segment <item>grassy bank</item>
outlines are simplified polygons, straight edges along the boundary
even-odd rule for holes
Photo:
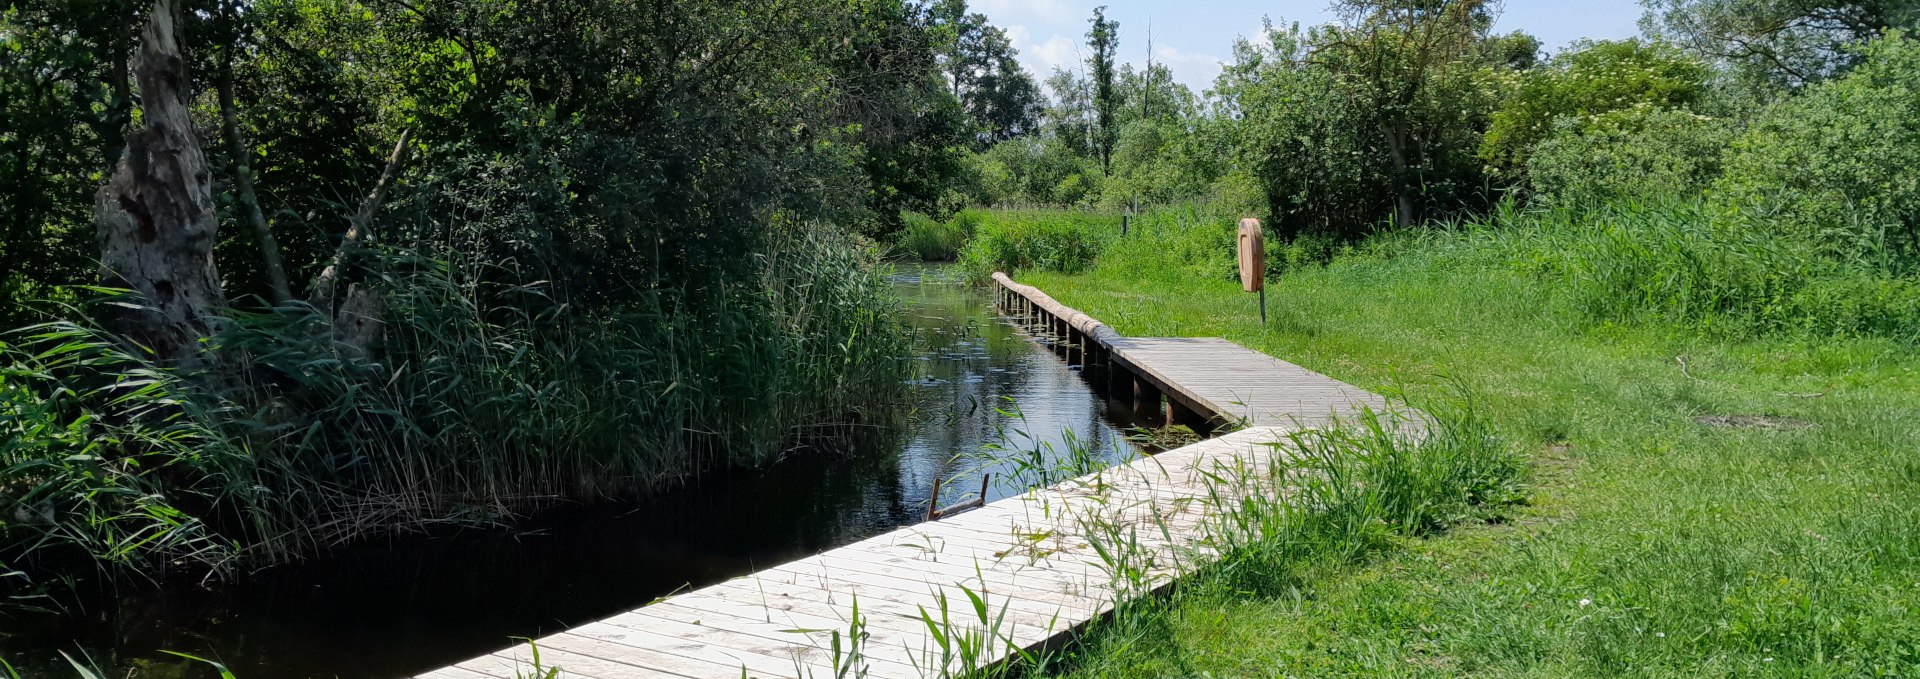
[[[1494,433],[1526,450],[1533,468],[1527,504],[1495,523],[1469,519],[1434,538],[1394,537],[1386,552],[1300,553],[1277,581],[1255,589],[1206,575],[1130,624],[1098,632],[1067,658],[1063,676],[1498,675],[1665,675],[1898,676],[1920,670],[1920,442],[1920,377],[1904,308],[1859,294],[1822,304],[1814,291],[1835,286],[1899,287],[1902,279],[1883,271],[1810,265],[1743,285],[1740,270],[1712,261],[1687,271],[1669,263],[1708,249],[1674,249],[1647,239],[1688,222],[1643,218],[1567,221],[1590,229],[1503,230],[1497,224],[1416,238],[1386,238],[1336,255],[1328,266],[1299,262],[1270,281],[1271,323],[1260,325],[1255,298],[1205,262],[1165,256],[1180,239],[1211,240],[1217,235],[1189,230],[1118,241],[1083,275],[1030,271],[1022,279],[1132,335],[1222,336],[1368,388],[1402,391],[1419,401],[1466,388]],[[1553,216],[1504,216],[1550,227]],[[1730,260],[1753,252],[1716,246]],[[1711,232],[1687,229],[1672,234],[1706,239]]]

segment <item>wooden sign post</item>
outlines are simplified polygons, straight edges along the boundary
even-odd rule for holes
[[[1266,297],[1264,292],[1265,264],[1265,256],[1262,225],[1257,218],[1244,218],[1239,223],[1237,244],[1239,271],[1245,292],[1259,292],[1260,300],[1261,319],[1264,326],[1267,320],[1266,307]]]

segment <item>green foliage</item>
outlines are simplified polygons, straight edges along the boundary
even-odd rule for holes
[[[1642,105],[1587,117],[1559,119],[1551,135],[1530,149],[1525,168],[1534,196],[1548,203],[1568,205],[1623,200],[1687,200],[1699,198],[1720,175],[1722,157],[1735,132],[1731,122],[1684,110],[1662,109]]]
[[[1867,265],[1911,268],[1920,253],[1920,166],[1920,42],[1897,31],[1863,48],[1861,65],[1844,78],[1817,85],[1804,94],[1773,105],[1734,142],[1726,162],[1726,177],[1714,186],[1712,201],[1718,208],[1755,224],[1752,228],[1784,231],[1839,257],[1861,260]]]
[[[255,486],[254,462],[241,444],[206,423],[218,414],[205,408],[194,387],[172,373],[154,368],[101,333],[63,321],[16,332],[18,344],[0,344],[0,509],[0,570],[18,569],[27,576],[64,571],[79,575],[87,565],[105,571],[137,572],[170,562],[183,569],[223,570],[239,552],[236,544],[218,538],[196,514],[219,513],[228,499],[236,502],[227,512],[263,498]],[[186,469],[205,470],[183,485],[172,480]],[[32,591],[16,581],[10,588],[16,595]]]
[[[1119,225],[1117,217],[1097,213],[1062,211],[996,211],[981,211],[978,230],[962,251],[959,262],[971,278],[984,281],[996,271],[1012,272],[1037,269],[1071,273],[1084,270],[1092,265],[1095,257],[1107,243],[1118,236]]]
[[[965,0],[939,0],[930,4],[930,29],[936,37],[940,67],[954,96],[965,108],[973,133],[974,148],[979,149],[1036,131],[1042,104],[1041,92],[1033,77],[1017,60],[1018,50],[1014,48],[1003,29],[989,25],[985,14],[969,13]]]
[[[1113,173],[1101,186],[1101,204],[1115,208],[1126,208],[1136,201],[1146,205],[1170,204],[1188,198],[1205,195],[1218,178],[1219,164],[1209,162],[1205,138],[1195,134],[1178,118],[1158,118],[1133,121],[1122,129],[1116,142],[1113,159]]]
[[[345,264],[341,288],[372,292],[378,342],[342,342],[332,304],[265,306],[260,243],[243,227],[226,144],[207,144],[223,223],[216,255],[232,298],[211,338],[217,374],[178,376],[88,325],[79,311],[8,298],[7,318],[65,318],[10,337],[1,357],[6,439],[0,442],[0,561],[33,572],[217,570],[235,558],[261,564],[306,555],[401,525],[495,520],[552,502],[626,497],[715,466],[764,464],[801,439],[880,420],[898,391],[902,335],[873,241],[897,228],[902,211],[948,211],[971,131],[963,104],[939,77],[940,29],[922,6],[890,0],[773,3],[670,0],[645,7],[612,0],[504,4],[467,0],[367,4],[342,0],[267,0],[186,10],[181,43],[201,92],[231,59],[237,124],[264,210],[294,282],[310,281],[330,261],[402,130],[412,131],[413,156]],[[96,276],[89,249],[94,192],[119,151],[130,108],[125,64],[144,9],[117,0],[13,3],[0,16],[0,230],[0,292],[53,297]],[[222,112],[211,95],[196,104],[194,122],[213,130]]]
[[[1432,8],[1390,2],[1342,4],[1344,24],[1304,31],[1297,26],[1269,32],[1267,44],[1241,43],[1216,92],[1226,109],[1244,116],[1233,141],[1245,167],[1265,186],[1271,225],[1281,235],[1318,234],[1354,239],[1384,221],[1407,224],[1481,203],[1486,195],[1481,163],[1472,155],[1494,106],[1503,53],[1488,46],[1502,40],[1488,35],[1487,7],[1477,2],[1451,2]]]
[[[1719,219],[1697,204],[1617,204],[1595,209],[1507,210],[1468,231],[1520,271],[1550,280],[1559,292],[1557,301],[1584,322],[1597,324],[1653,320],[1673,322],[1733,336],[1775,333],[1810,337],[1879,336],[1906,342],[1920,341],[1920,310],[1909,302],[1920,289],[1920,280],[1835,259],[1795,234],[1763,230],[1735,220]]]
[[[1089,22],[1091,27],[1086,36],[1089,55],[1086,59],[1092,108],[1094,114],[1093,147],[1101,163],[1103,173],[1110,172],[1113,148],[1119,133],[1117,110],[1120,104],[1117,89],[1116,55],[1119,39],[1119,23],[1105,17],[1106,6],[1096,7]]]
[[[1072,147],[1055,135],[1014,139],[997,145],[971,159],[978,179],[972,197],[980,205],[1001,206],[1077,205],[1085,202],[1101,184],[1101,170],[1098,162],[1075,152]]]
[[[902,216],[905,226],[900,233],[895,247],[898,252],[923,262],[948,262],[956,260],[962,248],[975,232],[982,218],[982,212],[975,210],[966,210],[958,213],[944,222],[918,213],[907,213]]]
[[[753,278],[715,289],[663,289],[641,305],[571,314],[542,286],[492,282],[509,276],[489,265],[389,255],[369,284],[381,289],[390,319],[381,356],[371,358],[329,338],[323,316],[302,304],[235,316],[218,343],[251,357],[245,384],[213,393],[118,349],[110,338],[67,324],[31,330],[20,345],[6,348],[0,387],[8,417],[0,461],[0,507],[6,514],[0,560],[38,575],[91,563],[111,578],[168,568],[221,569],[236,557],[263,564],[298,557],[401,526],[495,521],[556,502],[628,497],[718,465],[765,465],[807,436],[851,435],[862,424],[882,423],[900,390],[904,334],[875,249],[826,226],[774,223],[764,250],[741,257],[755,265]]]
[[[1295,26],[1269,32],[1270,45],[1236,44],[1236,59],[1223,73],[1217,90],[1233,110],[1242,111],[1242,123],[1230,131],[1230,144],[1259,187],[1273,227],[1281,233],[1338,233],[1383,219],[1391,210],[1393,197],[1387,188],[1389,179],[1385,159],[1376,152],[1356,153],[1354,149],[1375,148],[1359,112],[1338,94],[1333,73],[1305,65],[1312,48],[1310,35]]]
[[[1133,217],[1128,236],[1111,242],[1100,256],[1121,262],[1134,262],[1138,275],[1164,278],[1193,277],[1211,280],[1238,280],[1237,261],[1237,222],[1242,213],[1227,204],[1184,203],[1145,211]]]
[[[118,0],[33,0],[9,3],[0,10],[0,159],[0,267],[0,294],[37,284],[74,282],[91,273],[95,258],[92,222],[92,198],[123,145],[124,130],[130,121],[130,84],[124,71],[135,21]]]
[[[1635,39],[1581,43],[1555,58],[1546,68],[1525,72],[1517,89],[1504,98],[1481,142],[1479,158],[1509,175],[1525,174],[1535,145],[1554,134],[1558,119],[1571,118],[1582,121],[1618,110],[1648,107],[1663,109],[1690,109],[1707,97],[1710,72],[1704,64],[1669,45]]]
[[[1736,86],[1765,100],[1777,97],[1791,90],[1843,74],[1858,63],[1860,55],[1848,47],[1878,37],[1885,29],[1911,26],[1920,19],[1920,8],[1908,0],[1647,0],[1644,26],[1653,34],[1682,45],[1707,58],[1731,67]]]

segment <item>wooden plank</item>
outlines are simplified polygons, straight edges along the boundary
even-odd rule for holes
[[[1005,610],[1005,638],[1019,650],[1053,642],[1112,610],[1115,584],[1093,542],[1117,538],[1137,544],[1150,589],[1170,583],[1212,552],[1205,545],[1212,514],[1247,493],[1284,493],[1281,463],[1286,431],[1354,416],[1364,409],[1386,412],[1386,399],[1286,362],[1218,338],[1130,338],[1032,288],[996,273],[995,282],[1039,335],[1074,335],[1075,350],[1097,350],[1178,402],[1210,418],[1246,416],[1254,427],[992,503],[941,521],[903,528],[537,640],[543,662],[581,679],[636,679],[753,676],[825,675],[833,660],[825,646],[832,630],[845,630],[856,597],[870,636],[865,651],[870,676],[913,676],[935,656],[922,611],[937,615],[937,599],[944,592],[958,628],[979,626],[961,587],[984,594],[995,613]],[[528,668],[532,650],[525,644],[419,676],[435,679],[511,679]],[[1221,487],[1211,476],[1254,475]]]

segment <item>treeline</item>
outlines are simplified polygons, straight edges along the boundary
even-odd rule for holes
[[[557,502],[625,497],[705,468],[767,463],[791,448],[883,420],[901,395],[903,339],[874,239],[898,227],[902,210],[938,211],[964,173],[964,147],[1026,130],[985,127],[1007,104],[974,94],[1008,59],[960,62],[993,52],[967,14],[900,0],[730,2],[590,0],[19,0],[0,13],[0,317],[21,328],[0,338],[0,576],[10,589],[32,580],[205,571],[296,558],[397,529],[498,519]]]
[[[1419,2],[1345,0],[1334,3],[1335,23],[1310,27],[1268,24],[1265,35],[1237,43],[1232,61],[1210,90],[1195,95],[1158,64],[1145,72],[1109,66],[1116,26],[1100,12],[1091,19],[1086,64],[1048,78],[1049,99],[1026,134],[975,155],[974,200],[989,205],[1126,206],[1216,197],[1265,213],[1282,234],[1354,237],[1389,222],[1408,225],[1479,213],[1505,198],[1556,204],[1627,197],[1697,198],[1712,192],[1748,209],[1799,212],[1830,207],[1759,205],[1761,186],[1795,190],[1795,197],[1862,206],[1864,220],[1904,235],[1915,223],[1902,178],[1912,141],[1910,39],[1898,30],[1913,25],[1920,12],[1903,0],[1776,2],[1753,0],[1660,0],[1648,4],[1644,37],[1612,41],[1583,41],[1547,58],[1537,38],[1492,30],[1501,6],[1486,0]]]
[[[1099,12],[1090,21],[1087,64],[1048,79],[1051,98],[1029,133],[973,155],[977,181],[966,190],[981,205],[1120,209],[1201,202],[1213,210],[1261,215],[1277,237],[1273,266],[1320,261],[1377,233],[1471,227],[1495,235],[1521,268],[1585,291],[1583,305],[1604,320],[1656,311],[1683,319],[1736,318],[1741,328],[1881,335],[1920,341],[1920,195],[1920,42],[1906,32],[1920,20],[1920,8],[1907,1],[1660,0],[1648,3],[1639,38],[1578,42],[1548,57],[1528,34],[1493,32],[1500,5],[1483,0],[1420,2],[1344,0],[1333,5],[1338,21],[1320,26],[1280,25],[1235,46],[1235,57],[1209,91],[1196,96],[1157,69],[1143,74],[1102,64],[1116,28]],[[962,255],[981,262],[1024,262],[1020,249],[1066,251],[1073,229],[1027,229],[1035,243]],[[1015,241],[1012,231],[974,240],[982,245]]]

